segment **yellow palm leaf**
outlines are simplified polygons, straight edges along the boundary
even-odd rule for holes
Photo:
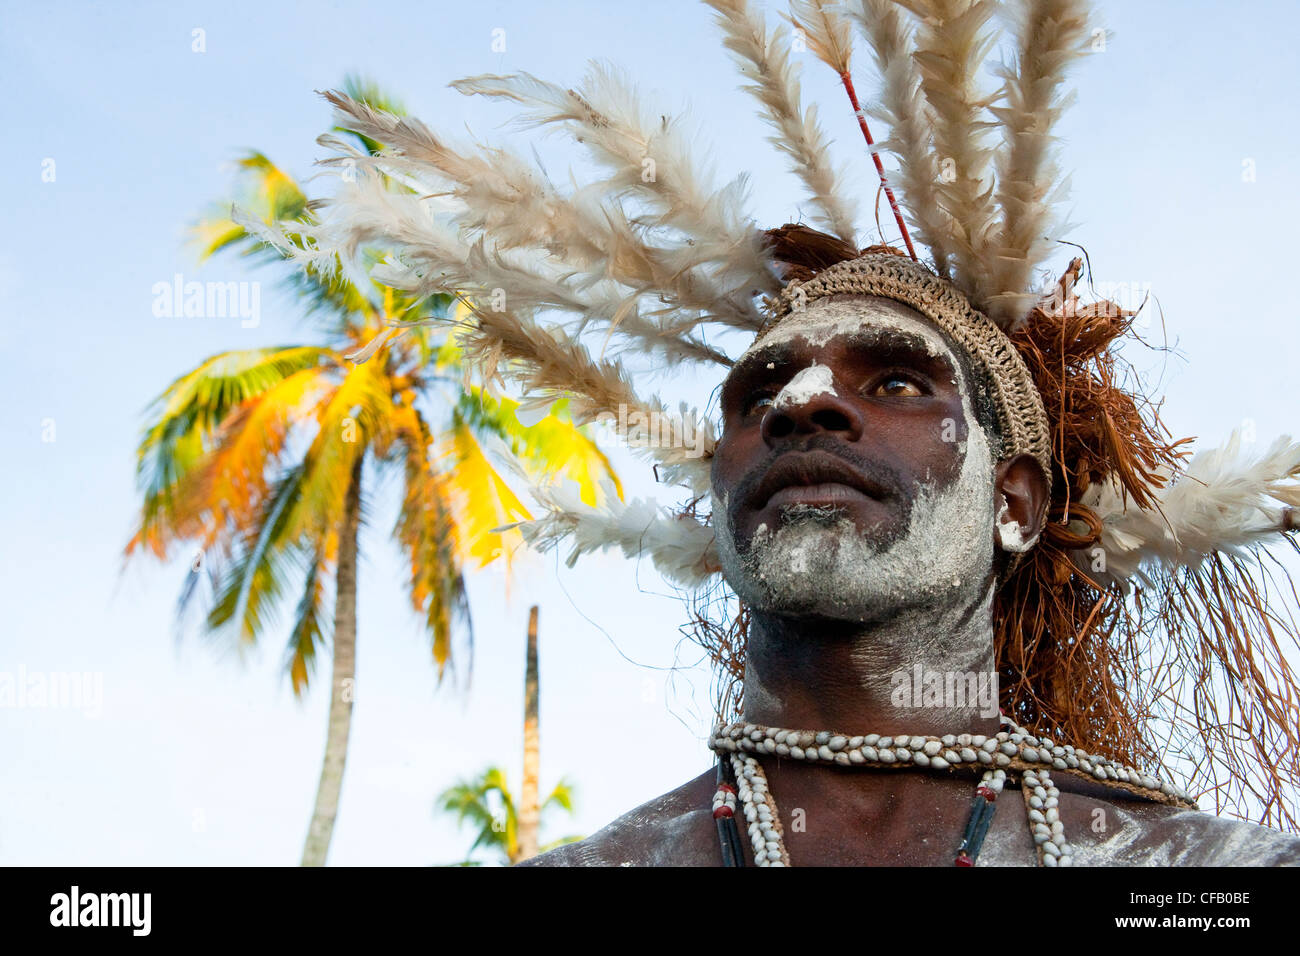
[[[368,363],[351,367],[342,383],[316,407],[318,431],[304,458],[305,472],[299,498],[295,503],[291,523],[296,532],[317,541],[332,530],[335,517],[342,512],[343,502],[353,466],[358,458],[366,453],[370,442],[392,410],[391,396],[386,386],[381,365]]]
[[[526,426],[518,417],[520,403],[508,397],[495,397],[480,388],[471,387],[458,404],[458,410],[475,428],[488,430],[501,437],[528,471],[541,483],[557,478],[575,481],[579,487],[582,500],[593,507],[604,500],[603,480],[611,481],[620,500],[623,496],[622,485],[609,460],[592,439],[568,417],[565,399],[558,400],[544,418]]]
[[[458,418],[453,425],[449,450],[453,465],[448,470],[448,480],[460,533],[462,553],[465,561],[476,561],[481,568],[496,558],[504,558],[509,569],[511,552],[523,540],[516,530],[498,533],[490,529],[531,518],[530,512],[489,461],[467,423]]]
[[[323,390],[332,387],[323,368],[313,368],[295,373],[265,392],[246,401],[223,421],[217,432],[215,446],[201,465],[188,475],[178,493],[177,514],[197,522],[201,528],[177,527],[184,537],[203,537],[202,548],[210,547],[227,521],[241,526],[251,520],[267,491],[268,465],[279,457],[290,429],[309,415],[309,407],[319,399]]]

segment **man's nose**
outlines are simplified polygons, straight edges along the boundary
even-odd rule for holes
[[[795,436],[824,432],[834,434],[846,441],[855,442],[863,435],[864,423],[861,413],[854,403],[831,391],[812,395],[803,400],[770,407],[761,421],[761,436],[769,444]]]

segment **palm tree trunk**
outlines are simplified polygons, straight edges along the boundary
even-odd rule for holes
[[[339,535],[333,639],[332,691],[324,759],[314,810],[302,857],[302,866],[321,866],[325,864],[337,812],[349,737],[355,681],[355,664],[358,530],[360,519],[361,474],[364,455],[358,454],[346,494]]]
[[[523,772],[518,813],[518,859],[523,860],[537,855],[539,835],[539,743],[538,606],[532,606],[529,616],[526,669]]]

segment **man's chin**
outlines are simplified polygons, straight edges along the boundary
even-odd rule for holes
[[[845,620],[862,620],[873,611],[863,601],[871,592],[867,559],[874,550],[852,519],[838,509],[806,508],[790,514],[776,530],[760,524],[744,554],[739,556],[740,567],[726,568],[724,576],[740,598],[757,611],[796,616],[815,616]]]

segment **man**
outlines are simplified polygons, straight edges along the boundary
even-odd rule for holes
[[[997,90],[983,90],[998,5],[988,0],[874,0],[793,6],[804,47],[834,70],[868,144],[905,253],[859,244],[852,204],[789,58],[793,39],[742,0],[707,0],[780,151],[808,194],[804,213],[828,232],[797,225],[762,232],[744,209],[745,178],[714,184],[678,117],[645,104],[620,70],[596,63],[576,87],[522,74],[467,77],[455,89],[520,105],[522,126],[565,130],[598,175],[586,184],[555,183],[513,146],[461,147],[422,124],[331,93],[336,123],[386,147],[372,156],[341,148],[329,162],[349,169],[320,224],[280,224],[267,239],[311,268],[332,270],[372,242],[386,247],[375,277],[404,290],[457,295],[470,312],[457,345],[489,385],[511,379],[534,408],[563,396],[575,423],[669,416],[669,404],[638,392],[640,371],[691,362],[727,367],[719,441],[638,443],[663,487],[683,489],[680,509],[532,489],[547,514],[521,526],[526,541],[542,549],[571,541],[570,561],[605,547],[650,560],[674,584],[708,595],[720,574],[739,601],[732,630],[700,637],[722,674],[744,683],[739,708],[719,701],[718,768],[620,819],[585,842],[538,857],[538,864],[816,863],[1025,864],[1300,862],[1296,838],[1198,813],[1164,766],[1222,809],[1295,831],[1300,824],[1300,686],[1291,663],[1299,640],[1258,553],[1298,526],[1300,443],[1283,437],[1252,461],[1236,440],[1186,459],[1116,359],[1134,313],[1074,296],[1083,261],[1073,260],[1053,290],[1035,281],[1061,247],[1052,128],[1065,104],[1064,72],[1096,39],[1086,0],[1033,0],[1017,6]],[[898,200],[872,141],[849,70],[855,24],[882,81],[869,113],[887,123]],[[737,360],[722,346],[758,333]]]
[[[914,672],[995,676],[991,609],[1000,566],[1039,537],[1048,490],[1040,467],[1030,454],[995,461],[1001,438],[987,401],[981,402],[968,358],[918,311],[880,296],[827,296],[758,340],[729,373],[722,392],[723,434],[713,457],[714,512],[726,581],[752,610],[744,684],[744,717],[752,724],[796,728],[870,728],[882,734],[984,734],[998,732],[997,714],[973,699],[936,706],[899,706],[899,690]],[[794,760],[766,759],[763,766],[780,809],[789,856],[802,865],[950,865],[971,808],[968,778],[806,765]],[[1300,864],[1300,840],[1262,827],[1136,799],[1124,792],[1058,773],[1060,816],[1080,865]],[[636,809],[582,842],[551,851],[531,862],[536,865],[720,865],[722,861],[710,800],[717,785],[713,770]],[[980,865],[1034,865],[1036,856],[1019,800],[994,818],[980,857]]]

